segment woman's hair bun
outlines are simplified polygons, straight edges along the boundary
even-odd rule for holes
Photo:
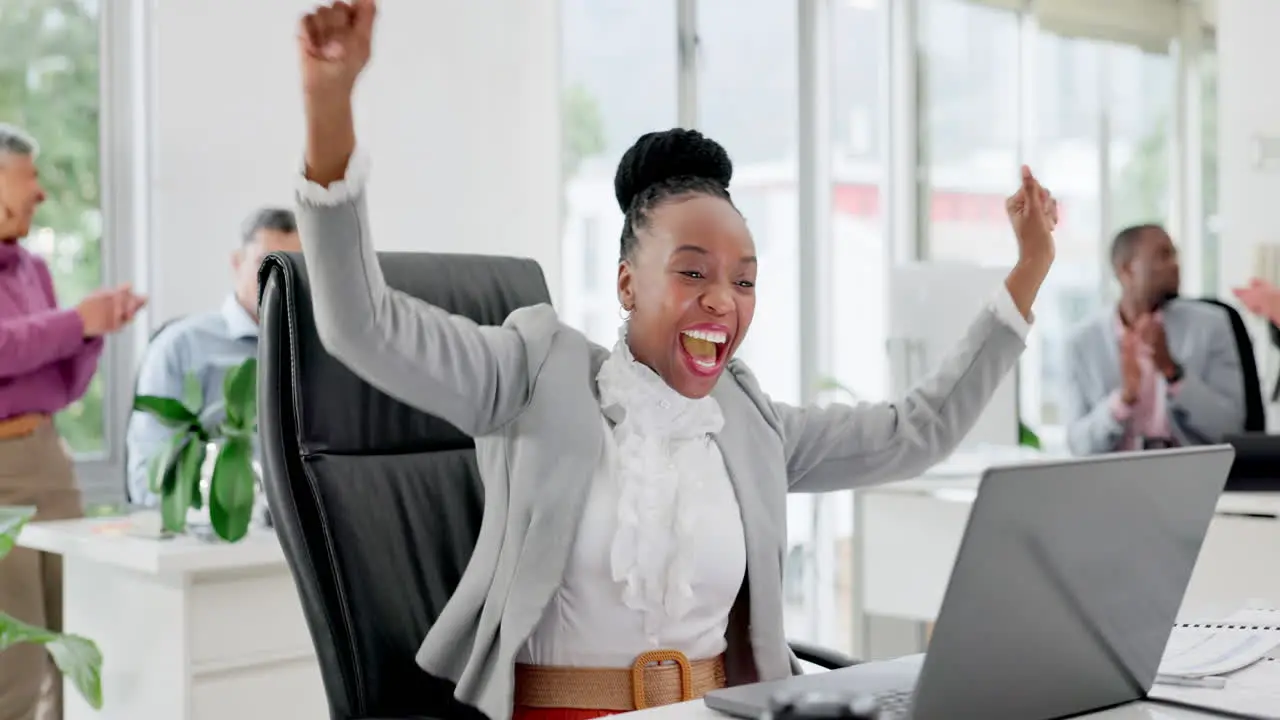
[[[640,137],[624,154],[619,163],[615,178],[615,196],[623,212],[627,212],[636,196],[649,187],[673,178],[690,177],[714,181],[727,189],[732,177],[732,164],[725,149],[718,143],[693,130],[677,128],[665,131],[648,133]]]

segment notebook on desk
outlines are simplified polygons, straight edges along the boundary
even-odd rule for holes
[[[1157,682],[1148,694],[1150,699],[1242,717],[1280,720],[1280,611],[1252,607],[1215,622],[1179,624],[1175,626],[1161,663]]]

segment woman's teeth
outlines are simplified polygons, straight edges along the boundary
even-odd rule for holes
[[[724,344],[727,340],[727,333],[723,331],[713,330],[696,330],[692,329],[682,331],[682,334],[687,337],[703,340],[716,344]]]
[[[721,331],[687,330],[682,332],[682,344],[685,349],[699,366],[709,368],[716,366],[719,345],[727,341],[727,333]]]

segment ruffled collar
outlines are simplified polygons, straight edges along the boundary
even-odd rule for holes
[[[671,439],[694,438],[719,432],[724,422],[719,405],[711,396],[695,399],[685,397],[674,390],[655,372],[635,359],[628,345],[625,326],[611,354],[602,365],[596,378],[604,414],[615,426],[624,423],[645,435],[659,435]]]
[[[652,370],[635,360],[628,346],[624,333],[596,377],[604,416],[612,422],[617,452],[612,472],[617,491],[616,528],[610,547],[611,578],[622,585],[622,601],[627,607],[642,614],[647,633],[657,633],[666,619],[680,619],[696,605],[692,586],[694,570],[688,549],[695,540],[700,515],[710,509],[702,507],[696,492],[711,473],[724,472],[718,453],[696,451],[698,440],[711,447],[713,435],[722,429],[724,421],[719,404],[711,396],[693,400],[676,393]]]

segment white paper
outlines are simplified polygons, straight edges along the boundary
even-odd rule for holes
[[[1267,659],[1235,673],[1228,677],[1226,687],[1222,689],[1207,689],[1158,684],[1152,688],[1149,697],[1158,700],[1172,701],[1206,709],[1232,713],[1270,720],[1280,719],[1280,661]]]
[[[1234,613],[1223,620],[1221,624],[1248,626],[1280,630],[1280,611],[1258,607],[1252,607]]]
[[[1155,684],[1148,695],[1150,699],[1171,701],[1206,709],[1274,720],[1280,720],[1280,621],[1280,613],[1259,607],[1253,607],[1235,613],[1219,621],[1195,627],[1174,627],[1159,672],[1187,677],[1225,676],[1225,686],[1219,689],[1190,687],[1167,684]],[[1213,627],[1230,624],[1233,628]]]
[[[1186,677],[1201,677],[1230,674],[1254,664],[1265,657],[1280,644],[1280,631],[1250,630],[1223,628],[1194,628],[1176,627],[1172,633],[1158,671],[1159,674]]]

